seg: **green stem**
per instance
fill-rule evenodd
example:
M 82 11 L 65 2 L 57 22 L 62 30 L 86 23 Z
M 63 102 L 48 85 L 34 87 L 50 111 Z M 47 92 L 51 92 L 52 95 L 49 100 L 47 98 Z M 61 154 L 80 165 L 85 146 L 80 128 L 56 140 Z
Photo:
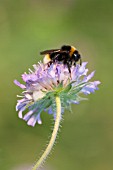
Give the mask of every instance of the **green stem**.
M 32 170 L 37 170 L 37 168 L 41 168 L 40 167 L 43 163 L 49 154 L 55 142 L 59 127 L 61 118 L 61 104 L 60 97 L 58 96 L 56 96 L 56 118 L 53 131 L 51 138 L 47 147 L 42 155 L 35 165 Z

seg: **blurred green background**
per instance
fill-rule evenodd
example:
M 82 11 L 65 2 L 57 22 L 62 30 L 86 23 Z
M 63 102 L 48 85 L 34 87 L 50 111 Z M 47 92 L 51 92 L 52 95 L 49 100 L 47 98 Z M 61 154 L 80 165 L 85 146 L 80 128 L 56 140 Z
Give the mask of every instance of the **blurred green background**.
M 83 101 L 78 105 L 73 106 L 73 114 L 65 112 L 61 130 L 58 136 L 57 144 L 54 147 L 54 151 L 46 162 L 44 166 L 51 170 L 103 170 L 113 170 L 113 103 L 113 38 L 113 0 L 63 0 L 59 1 L 45 0 L 0 0 L 0 75 L 1 79 L 0 84 L 0 161 L 0 170 L 17 170 L 17 167 L 21 166 L 20 170 L 22 170 L 22 166 L 32 166 L 35 162 L 48 142 L 53 124 L 52 116 L 43 112 L 42 115 L 43 125 L 37 125 L 33 128 L 28 126 L 25 122 L 18 118 L 17 113 L 15 110 L 16 101 L 17 101 L 16 95 L 21 93 L 21 89 L 13 84 L 14 79 L 21 81 L 21 75 L 24 71 L 28 72 L 28 68 L 32 68 L 32 65 L 42 59 L 38 52 L 46 49 L 57 48 L 64 44 L 74 45 L 82 54 L 83 61 L 89 61 L 88 66 L 90 71 L 97 70 L 94 79 L 101 81 L 100 90 L 95 93 L 88 96 L 89 101 Z

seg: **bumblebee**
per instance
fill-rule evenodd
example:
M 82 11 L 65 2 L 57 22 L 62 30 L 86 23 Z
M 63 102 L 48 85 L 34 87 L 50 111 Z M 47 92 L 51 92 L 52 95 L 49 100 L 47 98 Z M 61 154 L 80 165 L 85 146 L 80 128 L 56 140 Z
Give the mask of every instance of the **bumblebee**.
M 76 62 L 80 60 L 80 66 L 82 63 L 81 56 L 76 48 L 72 46 L 68 45 L 64 45 L 59 49 L 55 49 L 47 50 L 40 52 L 41 55 L 45 55 L 44 60 L 43 58 L 43 63 L 46 64 L 50 65 L 49 66 L 53 63 L 64 63 L 62 64 L 67 65 L 69 71 L 71 74 L 71 70 L 70 69 L 72 65 L 76 66 Z

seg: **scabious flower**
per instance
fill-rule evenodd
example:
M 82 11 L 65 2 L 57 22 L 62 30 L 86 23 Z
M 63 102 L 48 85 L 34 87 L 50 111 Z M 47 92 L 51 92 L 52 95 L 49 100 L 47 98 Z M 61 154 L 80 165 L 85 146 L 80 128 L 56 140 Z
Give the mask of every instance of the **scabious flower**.
M 44 111 L 50 113 L 48 114 L 53 114 L 55 121 L 55 122 L 51 138 L 47 147 L 42 155 L 38 161 L 37 161 L 32 170 L 37 170 L 37 168 L 41 167 L 41 166 L 49 154 L 55 142 L 61 120 L 61 117 L 65 109 L 67 109 L 71 110 L 71 103 L 78 104 L 80 101 L 86 99 L 82 97 L 81 96 L 82 93 L 86 95 L 91 94 L 89 93 L 94 93 L 95 90 L 99 90 L 97 86 L 101 83 L 98 81 L 90 81 L 90 79 L 94 76 L 94 72 L 93 72 L 88 75 L 87 76 L 88 70 L 86 67 L 87 62 L 83 62 L 81 66 L 78 63 L 77 65 L 70 68 L 70 73 L 67 65 L 62 64 L 57 62 L 52 64 L 49 66 L 40 62 L 39 64 L 33 65 L 34 69 L 33 70 L 29 69 L 29 73 L 23 73 L 22 78 L 25 83 L 23 84 L 19 83 L 16 79 L 14 82 L 16 85 L 23 89 L 22 95 L 18 95 L 21 99 L 17 101 L 16 109 L 18 112 L 18 116 L 27 122 L 28 125 L 35 126 L 36 122 L 39 124 L 43 123 L 42 122 L 41 117 L 41 112 Z
M 41 116 L 41 112 L 44 111 L 50 113 L 48 114 L 53 114 L 55 120 L 56 114 L 56 110 L 55 95 L 59 95 L 61 102 L 61 111 L 63 115 L 63 113 L 65 109 L 70 109 L 71 111 L 71 103 L 78 104 L 80 101 L 86 99 L 82 97 L 79 96 L 83 93 L 86 95 L 91 94 L 89 93 L 94 93 L 95 90 L 99 90 L 97 86 L 101 83 L 98 81 L 90 81 L 90 79 L 94 76 L 94 72 L 93 72 L 88 75 L 87 76 L 88 70 L 86 67 L 87 62 L 83 62 L 81 66 L 77 63 L 76 67 L 74 66 L 71 67 L 71 72 L 70 74 L 68 68 L 65 64 L 55 63 L 49 66 L 40 62 L 39 64 L 33 65 L 34 69 L 34 71 L 33 72 L 30 68 L 28 73 L 23 73 L 22 78 L 25 83 L 23 84 L 19 83 L 16 79 L 14 82 L 16 85 L 23 89 L 23 93 L 19 96 L 17 96 L 22 98 L 17 102 L 16 109 L 18 112 L 18 116 L 24 120 L 27 121 L 27 124 L 33 126 L 37 123 L 40 124 L 42 123 Z

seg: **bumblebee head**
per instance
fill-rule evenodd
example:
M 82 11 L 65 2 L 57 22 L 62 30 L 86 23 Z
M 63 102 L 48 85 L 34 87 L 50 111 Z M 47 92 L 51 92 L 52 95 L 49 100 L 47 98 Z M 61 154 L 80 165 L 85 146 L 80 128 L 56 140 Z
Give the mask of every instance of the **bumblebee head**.
M 80 66 L 82 63 L 81 56 L 77 50 L 75 50 L 72 55 L 73 60 L 76 62 L 80 60 Z

